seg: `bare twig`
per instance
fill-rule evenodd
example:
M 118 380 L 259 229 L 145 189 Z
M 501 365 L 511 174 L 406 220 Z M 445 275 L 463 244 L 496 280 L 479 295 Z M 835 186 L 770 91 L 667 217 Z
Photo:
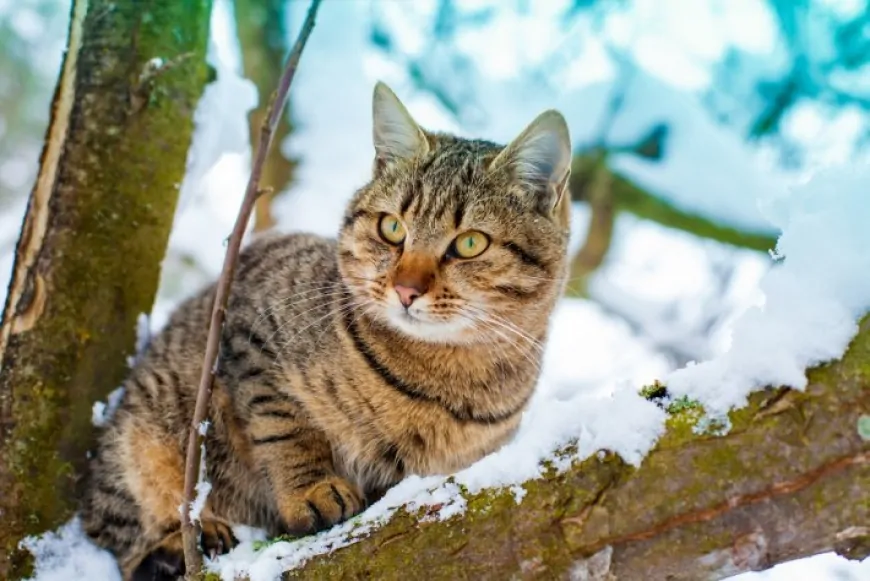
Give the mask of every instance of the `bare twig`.
M 189 429 L 189 439 L 186 457 L 183 507 L 181 518 L 185 563 L 188 579 L 195 579 L 200 576 L 202 568 L 202 557 L 196 545 L 200 527 L 190 520 L 190 510 L 198 477 L 198 470 L 201 460 L 201 445 L 205 435 L 200 433 L 200 425 L 206 418 L 216 368 L 219 342 L 224 320 L 229 291 L 237 263 L 241 243 L 255 203 L 262 191 L 259 185 L 264 163 L 278 123 L 285 106 L 290 86 L 295 75 L 302 52 L 315 24 L 315 16 L 321 0 L 313 0 L 298 37 L 288 58 L 277 89 L 272 96 L 266 118 L 261 129 L 259 140 L 244 198 L 228 243 L 225 258 L 213 301 L 210 324 L 202 370 L 194 413 Z

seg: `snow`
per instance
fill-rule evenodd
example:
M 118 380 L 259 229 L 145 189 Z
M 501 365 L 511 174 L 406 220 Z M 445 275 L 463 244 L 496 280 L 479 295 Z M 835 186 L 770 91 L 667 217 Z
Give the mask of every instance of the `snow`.
M 5 304 L 8 287 L 12 272 L 14 257 L 14 250 L 17 239 L 17 235 L 20 230 L 26 206 L 26 200 L 20 200 L 0 213 L 0 306 Z
M 77 517 L 55 531 L 50 531 L 37 538 L 31 537 L 22 542 L 22 546 L 35 555 L 34 568 L 36 573 L 31 581 L 68 581 L 78 579 L 87 579 L 95 581 L 121 581 L 121 576 L 114 559 L 109 553 L 94 546 L 85 535 Z
M 196 495 L 191 504 L 189 515 L 191 522 L 196 522 L 200 520 L 201 513 L 204 510 L 207 499 L 212 489 L 211 483 L 206 480 L 206 448 L 204 442 L 201 446 L 201 457 L 197 484 L 195 486 Z M 179 508 L 179 512 L 183 511 L 183 503 Z M 202 431 L 202 424 L 199 429 Z
M 801 389 L 806 385 L 805 369 L 840 356 L 857 330 L 857 321 L 870 307 L 870 233 L 867 227 L 870 211 L 867 201 L 870 165 L 860 167 L 839 167 L 820 172 L 789 196 L 770 199 L 765 207 L 767 215 L 783 232 L 777 244 L 777 254 L 785 258 L 762 279 L 760 286 L 765 296 L 764 304 L 750 309 L 734 324 L 731 348 L 717 358 L 673 372 L 665 381 L 674 396 L 685 395 L 700 401 L 711 415 L 723 414 L 733 407 L 742 405 L 751 391 L 766 385 L 783 385 Z
M 124 394 L 124 387 L 119 387 L 114 390 L 108 395 L 107 402 L 98 401 L 93 404 L 92 413 L 92 424 L 97 427 L 102 427 L 107 424 L 120 404 Z
M 160 289 L 151 316 L 152 329 L 161 329 L 175 305 L 212 281 L 220 270 L 224 256 L 224 242 L 232 228 L 246 185 L 250 151 L 247 114 L 258 103 L 255 84 L 241 76 L 241 59 L 237 42 L 227 42 L 236 35 L 231 3 L 227 0 L 218 0 L 214 3 L 210 25 L 212 32 L 208 45 L 207 62 L 215 68 L 217 79 L 207 86 L 194 113 L 195 128 L 188 156 L 185 178 L 180 186 L 180 197 L 162 269 Z
M 755 573 L 746 573 L 731 577 L 729 581 L 796 581 L 800 580 L 815 581 L 865 581 L 870 578 L 870 557 L 861 562 L 849 561 L 832 553 L 825 553 L 810 558 L 797 560 L 778 565 L 766 571 Z

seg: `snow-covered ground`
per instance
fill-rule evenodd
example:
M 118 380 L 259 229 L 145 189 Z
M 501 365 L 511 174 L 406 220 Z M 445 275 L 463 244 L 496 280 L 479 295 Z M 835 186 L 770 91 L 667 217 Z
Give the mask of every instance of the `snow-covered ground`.
M 670 122 L 672 138 L 664 163 L 652 164 L 624 155 L 616 160 L 617 168 L 678 206 L 738 226 L 765 232 L 784 232 L 776 251 L 786 257 L 772 270 L 769 256 L 734 249 L 626 216 L 618 218 L 613 251 L 590 285 L 593 300 L 564 299 L 557 309 L 539 388 L 515 441 L 447 481 L 445 477 L 407 478 L 354 522 L 294 543 L 278 543 L 259 551 L 253 548 L 259 532 L 240 528 L 237 535 L 246 542 L 210 566 L 228 580 L 243 572 L 258 580 L 269 580 L 308 557 L 350 542 L 348 531 L 375 526 L 400 505 L 444 504 L 439 516 L 446 518 L 464 511 L 459 484 L 473 491 L 492 486 L 510 486 L 521 503 L 522 482 L 539 474 L 539 462 L 560 445 L 579 437 L 581 458 L 605 446 L 638 465 L 663 431 L 663 412 L 636 395 L 637 387 L 658 378 L 718 412 L 741 403 L 749 391 L 770 382 L 802 387 L 803 367 L 840 355 L 854 331 L 857 318 L 870 307 L 870 254 L 860 252 L 870 244 L 870 209 L 865 192 L 870 170 L 836 168 L 792 189 L 787 177 L 765 166 L 736 134 L 712 122 L 692 96 L 667 83 L 674 71 L 649 64 L 628 83 L 625 102 L 606 136 L 613 143 L 635 140 L 655 122 Z M 368 3 L 324 3 L 292 91 L 297 129 L 287 147 L 302 158 L 295 187 L 276 206 L 280 229 L 335 233 L 345 202 L 371 171 L 370 102 L 372 85 L 378 77 L 390 83 L 423 126 L 506 141 L 543 108 L 557 106 L 566 113 L 575 143 L 589 143 L 598 137 L 598 122 L 613 92 L 616 73 L 601 64 L 567 76 L 562 93 L 535 92 L 504 73 L 503 55 L 483 56 L 474 94 L 486 106 L 482 114 L 460 124 L 431 95 L 415 90 L 404 69 L 370 49 Z M 253 102 L 252 85 L 239 77 L 239 60 L 228 0 L 216 0 L 209 57 L 220 74 L 199 105 L 197 130 L 151 326 L 159 329 L 173 305 L 216 276 L 244 186 L 249 155 L 245 114 Z M 76 521 L 27 544 L 37 555 L 37 581 L 120 578 L 110 557 L 84 541 Z M 857 565 L 828 554 L 738 578 L 742 581 L 826 581 L 870 578 L 870 561 Z M 581 241 L 587 215 L 581 207 L 575 209 L 574 247 Z M 761 42 L 735 24 L 728 29 L 748 45 Z M 294 2 L 293 22 L 298 26 L 307 4 Z M 474 48 L 484 46 L 470 32 L 461 42 Z M 691 62 L 681 64 L 688 79 L 700 69 Z M 684 369 L 675 369 L 691 359 L 704 362 Z M 0 215 L 0 225 L 18 220 Z M 648 61 L 654 51 L 640 51 Z M 621 423 L 609 421 L 618 412 Z

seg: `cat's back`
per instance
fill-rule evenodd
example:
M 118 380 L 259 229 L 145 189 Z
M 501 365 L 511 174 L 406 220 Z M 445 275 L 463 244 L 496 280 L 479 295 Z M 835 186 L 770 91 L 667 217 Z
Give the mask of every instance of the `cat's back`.
M 222 341 L 236 343 L 240 341 L 258 349 L 261 354 L 278 353 L 290 336 L 301 330 L 300 341 L 319 329 L 318 322 L 325 323 L 324 314 L 328 313 L 338 295 L 339 279 L 334 240 L 311 234 L 270 235 L 261 236 L 241 251 L 227 307 L 226 322 L 222 335 Z M 217 282 L 178 305 L 163 329 L 152 341 L 134 373 L 165 370 L 179 376 L 180 383 L 187 384 L 184 391 L 192 392 L 199 379 L 211 315 L 211 309 Z

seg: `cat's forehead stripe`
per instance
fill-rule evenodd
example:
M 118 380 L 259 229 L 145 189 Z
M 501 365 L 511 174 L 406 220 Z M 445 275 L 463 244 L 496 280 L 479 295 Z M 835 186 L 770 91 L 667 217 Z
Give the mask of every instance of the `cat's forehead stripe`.
M 403 195 L 401 207 L 402 215 L 411 212 L 417 217 L 424 217 L 431 222 L 442 222 L 448 214 L 452 214 L 455 228 L 459 227 L 465 214 L 468 201 L 468 190 L 478 173 L 485 169 L 485 154 L 499 150 L 499 146 L 483 140 L 465 140 L 442 136 L 438 141 L 434 151 L 417 167 L 415 183 Z

